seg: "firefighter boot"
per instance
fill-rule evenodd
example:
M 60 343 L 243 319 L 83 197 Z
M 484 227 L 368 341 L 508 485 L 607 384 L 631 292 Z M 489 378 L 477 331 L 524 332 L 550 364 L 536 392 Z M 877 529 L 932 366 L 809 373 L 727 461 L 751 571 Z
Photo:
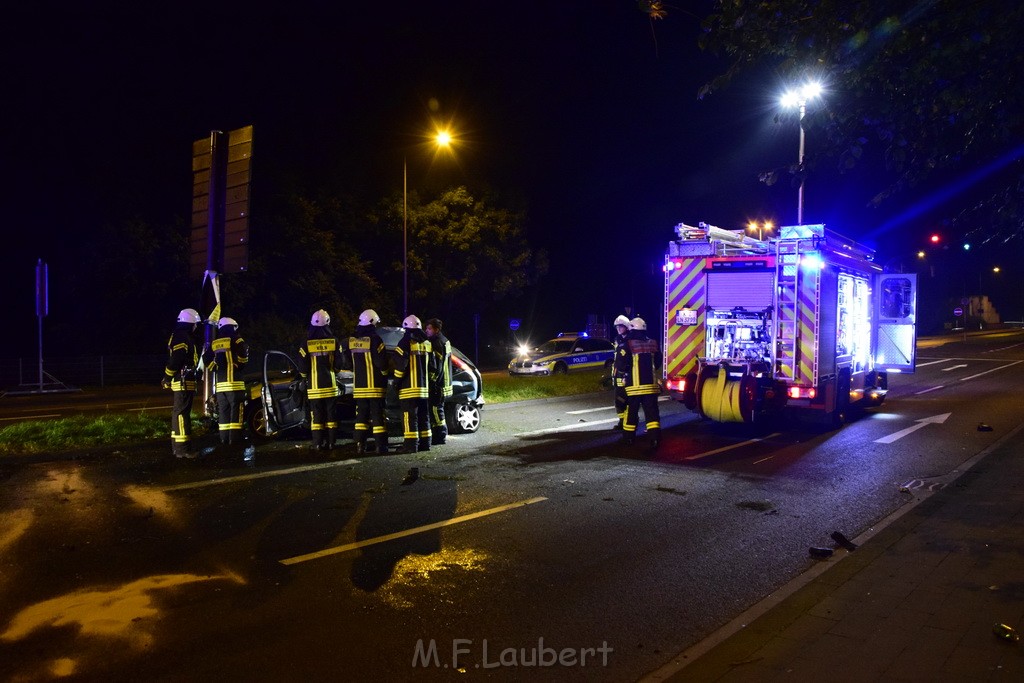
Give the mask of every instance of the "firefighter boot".
M 386 455 L 389 449 L 387 437 L 381 434 L 376 440 L 376 446 L 378 454 L 382 455 Z

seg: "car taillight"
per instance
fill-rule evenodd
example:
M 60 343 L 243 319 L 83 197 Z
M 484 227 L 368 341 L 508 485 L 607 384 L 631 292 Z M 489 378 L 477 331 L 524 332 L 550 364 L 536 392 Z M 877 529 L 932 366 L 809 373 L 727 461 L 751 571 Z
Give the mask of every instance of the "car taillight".
M 455 366 L 462 370 L 468 370 L 469 368 L 468 364 L 463 360 L 457 356 L 453 355 L 451 357 L 452 361 Z
M 686 386 L 686 382 L 685 378 L 670 378 L 666 380 L 666 388 L 671 391 L 685 391 Z

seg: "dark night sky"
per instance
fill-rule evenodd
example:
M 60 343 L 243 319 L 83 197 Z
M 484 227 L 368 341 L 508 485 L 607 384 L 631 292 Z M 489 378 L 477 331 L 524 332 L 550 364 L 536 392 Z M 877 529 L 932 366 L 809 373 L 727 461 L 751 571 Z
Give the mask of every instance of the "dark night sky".
M 453 1 L 445 2 L 278 4 L 276 13 L 192 11 L 177 3 L 160 15 L 89 11 L 11 15 L 2 43 L 3 229 L 3 290 L 17 330 L 34 347 L 33 275 L 36 258 L 51 263 L 51 288 L 59 288 L 64 272 L 91 267 L 77 259 L 77 248 L 99 224 L 134 211 L 155 220 L 190 213 L 190 144 L 213 130 L 255 126 L 254 171 L 265 184 L 328 170 L 356 189 L 384 194 L 401 188 L 402 155 L 409 155 L 410 188 L 418 182 L 484 184 L 528 209 L 530 242 L 551 252 L 551 273 L 531 314 L 547 325 L 537 335 L 580 325 L 590 311 L 613 316 L 628 304 L 657 321 L 661 280 L 652 274 L 676 223 L 703 221 L 738 229 L 750 217 L 795 223 L 796 191 L 787 178 L 771 188 L 757 182 L 758 171 L 790 162 L 797 155 L 797 122 L 774 122 L 781 85 L 771 73 L 698 101 L 697 88 L 723 65 L 697 50 L 698 21 L 681 9 L 653 25 L 632 0 L 494 3 Z M 875 216 L 863 209 L 869 192 L 850 184 L 810 180 L 804 216 L 856 237 Z M 462 140 L 456 166 L 431 165 L 415 155 L 414 141 L 429 126 L 431 97 L 441 103 L 435 117 L 452 121 Z M 710 2 L 685 5 L 703 16 Z M 78 303 L 103 293 L 74 293 Z

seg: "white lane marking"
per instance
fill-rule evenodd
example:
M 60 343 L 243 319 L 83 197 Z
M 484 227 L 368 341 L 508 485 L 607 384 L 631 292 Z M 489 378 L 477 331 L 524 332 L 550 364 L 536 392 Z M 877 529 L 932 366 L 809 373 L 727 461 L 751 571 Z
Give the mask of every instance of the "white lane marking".
M 416 534 L 457 524 L 547 500 L 547 497 L 537 497 L 485 510 L 398 532 L 322 550 L 316 552 L 285 559 L 278 561 L 284 565 L 291 565 L 380 543 Z
M 559 427 L 549 428 L 514 435 L 518 437 L 530 436 L 553 433 L 592 426 L 606 424 L 610 424 L 618 421 L 618 418 L 610 418 L 608 419 L 591 421 L 576 423 Z
M 918 395 L 927 393 L 944 388 L 946 385 L 941 385 L 933 387 L 920 391 L 914 393 L 914 395 Z
M 988 351 L 984 351 L 983 353 L 989 353 L 998 352 L 1014 348 L 1023 344 L 1018 343 L 1005 347 L 998 348 L 996 349 L 992 349 Z
M 126 411 L 131 412 L 138 412 L 156 410 L 168 410 L 173 408 L 173 406 L 161 406 L 141 408 L 134 408 L 126 409 Z
M 881 443 L 885 444 L 892 443 L 930 424 L 942 424 L 950 417 L 951 413 L 947 413 L 924 418 L 916 420 L 916 424 L 894 433 L 875 440 L 875 443 Z
M 164 492 L 200 488 L 222 484 L 246 481 L 270 477 L 280 476 L 346 465 L 359 464 L 361 460 L 350 459 L 341 461 L 315 464 L 284 469 L 254 473 L 239 476 L 218 478 L 162 487 L 156 489 Z
M 1022 363 L 1023 361 L 1016 361 L 1011 363 L 976 374 L 971 376 L 960 378 L 959 382 L 960 381 L 965 381 L 979 377 L 994 372 L 1011 367 L 1018 364 Z
M 699 459 L 730 450 L 773 438 L 781 435 L 781 433 L 774 433 L 764 437 L 756 438 L 728 446 L 723 447 L 692 456 L 685 457 L 684 460 L 694 460 Z
M 934 364 L 942 363 L 947 362 L 952 359 L 948 358 L 936 360 L 923 363 L 916 363 L 915 366 L 919 368 Z
M 944 372 L 948 372 L 959 368 L 968 367 L 968 365 L 966 364 L 958 364 L 943 369 L 940 371 Z
M 12 417 L 0 418 L 0 421 L 29 420 L 32 419 L 39 419 L 56 417 L 60 417 L 60 414 L 46 414 L 42 415 L 30 415 L 26 416 Z
M 615 406 L 603 406 L 605 407 L 567 411 L 566 414 L 573 415 L 590 413 L 608 410 L 613 410 Z M 672 400 L 669 396 L 659 396 L 658 400 L 659 402 Z

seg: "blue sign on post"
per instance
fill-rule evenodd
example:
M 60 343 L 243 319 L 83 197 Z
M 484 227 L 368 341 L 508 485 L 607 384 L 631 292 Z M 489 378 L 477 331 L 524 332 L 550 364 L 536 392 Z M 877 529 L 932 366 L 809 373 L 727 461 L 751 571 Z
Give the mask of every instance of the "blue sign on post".
M 960 317 L 964 314 L 963 308 L 959 307 L 955 307 L 957 308 L 954 308 L 953 313 L 955 317 Z
M 521 323 L 520 319 L 513 318 L 509 320 L 509 330 L 515 331 L 519 329 Z

